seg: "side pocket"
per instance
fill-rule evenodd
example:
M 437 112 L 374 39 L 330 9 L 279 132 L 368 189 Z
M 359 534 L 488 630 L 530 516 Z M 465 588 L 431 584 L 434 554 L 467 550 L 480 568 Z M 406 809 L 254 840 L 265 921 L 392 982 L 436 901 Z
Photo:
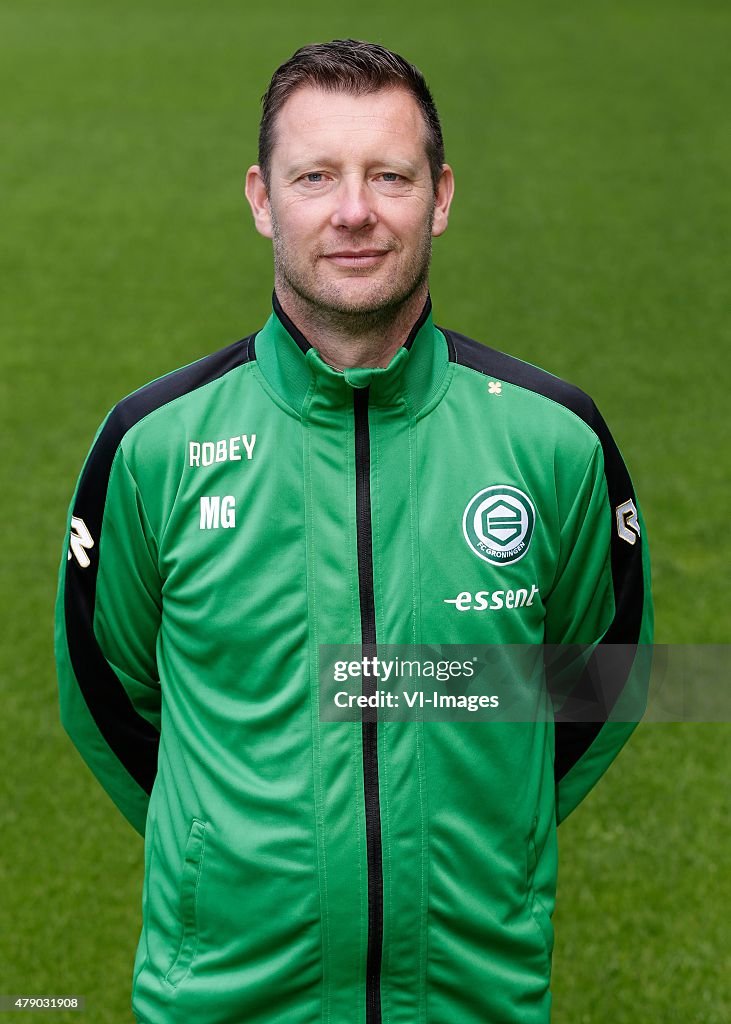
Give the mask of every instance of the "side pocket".
M 180 889 L 180 916 L 182 927 L 181 939 L 176 957 L 165 978 L 172 987 L 177 987 L 190 970 L 196 953 L 198 942 L 197 909 L 197 898 L 203 863 L 206 823 L 197 819 L 193 819 L 185 849 Z
M 541 932 L 543 939 L 547 957 L 550 965 L 552 956 L 554 941 L 554 932 L 552 923 L 548 913 L 539 899 L 533 891 L 531 910 L 534 918 Z
M 153 815 L 148 815 L 144 844 L 144 871 L 142 895 L 142 927 L 137 949 L 133 977 L 133 993 L 136 986 L 138 978 L 149 959 L 148 937 L 149 933 L 149 901 L 150 879 L 152 870 L 153 852 L 156 836 L 157 823 Z
M 554 943 L 554 930 L 550 915 L 537 895 L 535 889 L 535 872 L 537 865 L 537 853 L 535 843 L 535 833 L 538 821 L 537 814 L 533 820 L 531 832 L 529 840 L 528 880 L 530 895 L 530 908 L 532 917 L 541 935 L 549 967 L 550 968 Z

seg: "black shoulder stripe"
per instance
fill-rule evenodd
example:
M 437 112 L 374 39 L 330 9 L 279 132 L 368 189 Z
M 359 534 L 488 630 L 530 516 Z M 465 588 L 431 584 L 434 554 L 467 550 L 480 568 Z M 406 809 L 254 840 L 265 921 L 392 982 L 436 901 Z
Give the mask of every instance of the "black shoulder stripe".
M 542 395 L 569 409 L 594 428 L 592 419 L 596 409 L 590 397 L 577 387 L 539 368 L 452 331 L 444 331 L 451 339 L 450 360 L 488 376 L 513 384 Z
M 178 398 L 220 378 L 252 358 L 252 342 L 255 335 L 250 335 L 150 383 L 123 399 L 115 408 L 113 415 L 117 415 L 124 433 L 148 414 Z
M 592 707 L 597 701 L 597 679 L 601 679 L 603 688 L 601 699 L 608 715 L 620 695 L 632 668 L 634 647 L 639 639 L 644 605 L 644 583 L 641 539 L 632 545 L 621 539 L 615 525 L 616 508 L 627 501 L 636 499 L 628 472 L 609 430 L 591 398 L 578 388 L 547 372 L 457 333 L 446 331 L 452 336 L 454 356 L 450 348 L 450 360 L 482 373 L 535 392 L 562 405 L 576 414 L 590 427 L 601 443 L 612 520 L 611 539 L 611 566 L 615 605 L 615 615 L 601 643 L 621 645 L 613 658 L 605 651 L 591 661 L 573 693 L 579 702 L 587 699 Z M 602 727 L 602 722 L 556 722 L 555 778 L 558 783 L 589 749 Z
M 105 741 L 129 773 L 146 792 L 151 792 L 157 768 L 159 735 L 152 725 L 136 712 L 123 686 L 101 651 L 93 630 L 99 552 L 105 504 L 112 465 L 123 436 L 141 419 L 162 406 L 219 378 L 252 358 L 252 335 L 188 366 L 162 377 L 125 398 L 111 412 L 86 461 L 77 491 L 73 514 L 82 518 L 94 540 L 94 545 L 87 553 L 91 564 L 82 569 L 73 557 L 67 563 L 65 582 L 64 604 L 68 650 L 73 670 L 86 704 Z

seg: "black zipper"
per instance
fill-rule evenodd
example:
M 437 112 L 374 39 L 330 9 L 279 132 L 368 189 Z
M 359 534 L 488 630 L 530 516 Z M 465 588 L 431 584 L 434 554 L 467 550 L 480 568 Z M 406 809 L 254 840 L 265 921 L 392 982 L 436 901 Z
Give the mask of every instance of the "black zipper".
M 383 931 L 383 878 L 377 738 L 377 709 L 364 707 L 362 718 L 362 746 L 368 882 L 368 931 L 366 977 L 366 1024 L 382 1024 L 380 985 Z M 364 658 L 373 658 L 376 653 L 376 634 L 374 597 L 370 479 L 370 444 L 368 410 L 369 391 L 368 387 L 354 391 L 357 547 L 362 649 Z M 368 696 L 376 691 L 376 677 L 364 671 L 362 693 Z

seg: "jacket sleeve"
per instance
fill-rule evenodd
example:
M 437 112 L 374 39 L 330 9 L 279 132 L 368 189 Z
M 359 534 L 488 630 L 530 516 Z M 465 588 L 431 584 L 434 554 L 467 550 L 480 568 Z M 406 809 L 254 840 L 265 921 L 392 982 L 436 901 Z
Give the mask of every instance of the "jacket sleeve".
M 157 548 L 137 485 L 125 459 L 123 447 L 124 427 L 115 409 L 101 427 L 83 468 L 69 514 L 56 606 L 55 648 L 62 724 L 96 778 L 137 831 L 144 834 L 149 798 L 156 773 L 160 725 L 161 695 L 156 662 L 156 646 L 161 614 L 161 582 L 157 565 Z
M 635 728 L 646 707 L 650 669 L 653 622 L 648 550 L 644 523 L 630 477 L 614 441 L 592 402 L 589 423 L 597 438 L 592 457 L 562 522 L 558 572 L 546 604 L 547 679 L 553 702 L 555 722 L 555 774 L 557 822 L 561 822 L 575 808 L 605 772 Z

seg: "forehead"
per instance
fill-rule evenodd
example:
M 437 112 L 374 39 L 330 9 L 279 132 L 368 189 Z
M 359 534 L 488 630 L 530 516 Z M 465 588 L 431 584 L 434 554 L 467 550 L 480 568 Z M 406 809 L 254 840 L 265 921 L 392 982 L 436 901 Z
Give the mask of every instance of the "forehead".
M 356 96 L 341 91 L 333 92 L 309 86 L 301 86 L 289 97 L 278 114 L 273 155 L 284 161 L 298 159 L 325 147 L 329 150 L 353 153 L 380 150 L 413 159 L 422 156 L 426 159 L 424 144 L 425 130 L 423 116 L 416 100 L 407 89 L 391 88 Z

